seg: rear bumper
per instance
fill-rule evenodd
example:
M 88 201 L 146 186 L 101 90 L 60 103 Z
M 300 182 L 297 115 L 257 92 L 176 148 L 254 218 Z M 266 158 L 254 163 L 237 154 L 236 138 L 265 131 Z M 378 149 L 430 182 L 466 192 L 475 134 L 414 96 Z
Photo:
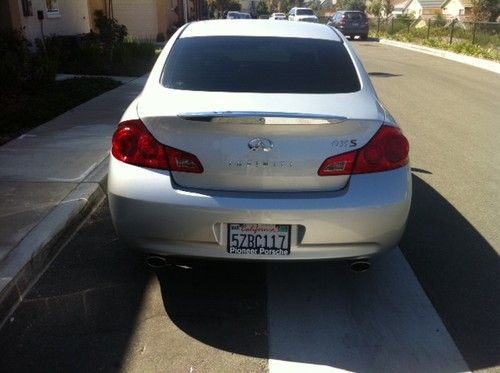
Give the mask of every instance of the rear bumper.
M 357 35 L 361 35 L 368 34 L 369 30 L 369 28 L 367 27 L 340 27 L 339 29 L 343 34 L 348 35 L 353 34 Z
M 169 171 L 151 170 L 125 164 L 111 157 L 108 179 L 108 193 L 111 215 L 118 235 L 129 245 L 151 253 L 170 255 L 234 259 L 285 260 L 352 258 L 372 256 L 397 245 L 404 231 L 411 200 L 411 177 L 409 167 L 386 172 L 352 176 L 348 186 L 337 192 L 289 193 L 251 193 L 179 190 L 172 186 Z M 292 228 L 291 255 L 285 256 L 243 255 L 228 254 L 226 250 L 226 223 L 291 224 Z

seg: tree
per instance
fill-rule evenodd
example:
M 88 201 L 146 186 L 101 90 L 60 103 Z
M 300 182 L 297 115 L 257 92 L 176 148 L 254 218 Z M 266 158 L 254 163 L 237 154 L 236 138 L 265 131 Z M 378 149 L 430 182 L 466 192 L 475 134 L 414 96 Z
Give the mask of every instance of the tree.
M 241 9 L 241 5 L 239 1 L 237 0 L 208 0 L 208 6 L 213 9 L 217 9 L 217 10 L 219 14 L 223 14 L 224 11 L 240 11 Z
M 366 8 L 365 1 L 363 0 L 341 0 L 337 2 L 337 9 L 346 10 L 357 10 L 364 11 Z
M 124 39 L 128 34 L 126 26 L 118 23 L 117 20 L 104 14 L 103 10 L 96 10 L 94 23 L 98 31 L 100 41 L 103 43 L 104 48 L 104 52 L 107 56 L 107 59 L 110 66 L 113 62 L 113 53 L 114 49 L 123 43 Z
M 386 17 L 387 18 L 391 15 L 394 9 L 393 0 L 382 0 L 382 10 Z
M 368 12 L 374 16 L 378 18 L 380 18 L 382 11 L 382 4 L 381 0 L 373 0 L 368 7 Z
M 491 11 L 492 8 L 491 5 L 492 2 L 488 0 L 470 0 L 471 8 L 471 13 L 470 17 L 472 22 L 478 22 L 487 21 L 490 17 L 492 12 Z
M 269 11 L 267 3 L 263 0 L 260 0 L 257 5 L 257 6 L 256 10 L 258 15 L 264 15 L 269 14 Z

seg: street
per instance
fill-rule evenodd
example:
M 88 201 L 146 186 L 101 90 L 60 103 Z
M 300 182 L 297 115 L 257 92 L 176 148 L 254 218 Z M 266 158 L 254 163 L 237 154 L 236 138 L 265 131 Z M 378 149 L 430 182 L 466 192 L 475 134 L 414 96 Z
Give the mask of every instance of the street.
M 114 233 L 106 203 L 100 206 L 62 251 L 0 332 L 0 371 L 68 371 L 270 372 L 359 371 L 390 371 L 453 372 L 484 369 L 494 371 L 500 368 L 500 229 L 500 135 L 497 128 L 500 115 L 500 79 L 498 75 L 454 62 L 372 42 L 354 42 L 380 97 L 400 124 L 411 145 L 414 197 L 407 230 L 399 248 L 374 259 L 372 269 L 365 273 L 352 273 L 345 262 L 285 263 L 250 263 L 180 260 L 156 272 L 146 267 L 143 255 L 124 247 Z

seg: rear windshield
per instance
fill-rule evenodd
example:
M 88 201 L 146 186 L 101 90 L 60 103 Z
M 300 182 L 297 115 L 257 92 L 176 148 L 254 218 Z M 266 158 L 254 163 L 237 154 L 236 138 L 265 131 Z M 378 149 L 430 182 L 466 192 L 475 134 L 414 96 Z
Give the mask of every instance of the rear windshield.
M 360 84 L 354 65 L 342 42 L 316 39 L 269 37 L 234 37 L 218 36 L 216 37 L 191 37 L 181 38 L 176 41 L 167 59 L 162 79 L 163 85 L 169 88 L 181 90 L 232 92 L 291 93 L 346 93 L 359 91 Z
M 314 15 L 313 11 L 310 9 L 297 9 L 296 12 L 297 15 Z
M 353 12 L 351 13 L 346 13 L 347 18 L 351 20 L 361 20 L 365 19 L 365 15 L 363 13 Z

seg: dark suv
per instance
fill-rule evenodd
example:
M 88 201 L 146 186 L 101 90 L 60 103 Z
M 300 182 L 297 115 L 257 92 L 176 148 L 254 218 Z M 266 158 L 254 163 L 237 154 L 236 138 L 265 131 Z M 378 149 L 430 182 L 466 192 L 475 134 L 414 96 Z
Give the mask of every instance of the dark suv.
M 341 31 L 344 35 L 349 36 L 352 40 L 357 34 L 362 41 L 368 39 L 369 25 L 368 19 L 364 12 L 360 11 L 344 10 L 340 10 L 335 13 L 329 20 L 327 24 L 336 28 Z

